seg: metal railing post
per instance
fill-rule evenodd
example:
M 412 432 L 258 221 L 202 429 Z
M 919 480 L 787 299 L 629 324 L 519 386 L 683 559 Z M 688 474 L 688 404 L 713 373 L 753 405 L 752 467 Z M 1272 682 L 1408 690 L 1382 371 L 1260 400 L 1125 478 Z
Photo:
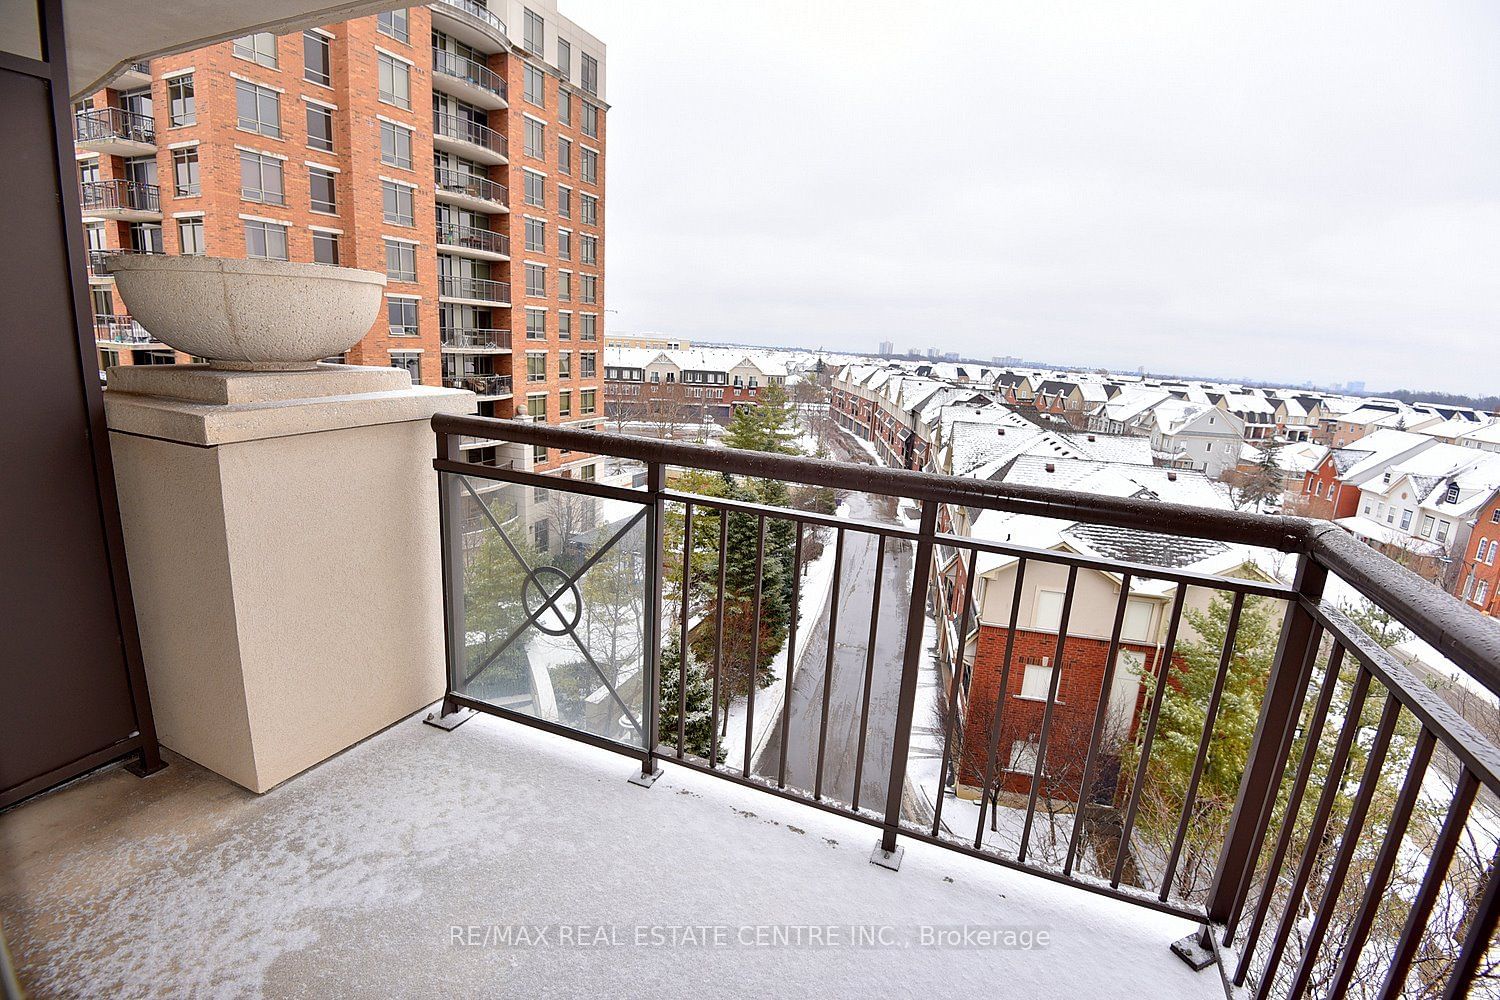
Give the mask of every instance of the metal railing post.
M 1248 760 L 1209 893 L 1206 913 L 1209 925 L 1226 928 L 1225 943 L 1233 936 L 1233 923 L 1242 910 L 1265 837 L 1295 734 L 1322 630 L 1306 609 L 1294 601 L 1288 606 Z M 1309 556 L 1303 555 L 1294 586 L 1299 596 L 1316 603 L 1321 597 L 1328 571 Z
M 894 869 L 899 867 L 900 857 L 896 842 L 900 821 L 920 662 L 925 628 L 927 595 L 929 586 L 938 503 L 928 500 L 922 503 L 906 628 L 897 714 L 888 779 L 887 798 L 881 841 L 871 859 L 873 863 Z
M 471 710 L 459 707 L 453 699 L 463 675 L 465 620 L 463 580 L 463 520 L 460 510 L 460 486 L 456 475 L 440 473 L 438 477 L 438 498 L 446 673 L 445 694 L 439 714 L 427 716 L 426 722 L 449 731 L 474 715 Z M 436 453 L 440 460 L 461 461 L 460 435 L 437 431 L 436 436 Z
M 644 748 L 640 775 L 631 778 L 631 782 L 649 787 L 661 773 L 656 760 L 656 751 L 659 738 L 659 693 L 662 648 L 661 643 L 665 502 L 663 495 L 665 484 L 665 469 L 660 463 L 647 463 L 646 489 L 651 501 L 646 514 L 647 533 L 645 579 L 648 612 L 644 623 L 645 653 L 643 687 L 643 712 Z

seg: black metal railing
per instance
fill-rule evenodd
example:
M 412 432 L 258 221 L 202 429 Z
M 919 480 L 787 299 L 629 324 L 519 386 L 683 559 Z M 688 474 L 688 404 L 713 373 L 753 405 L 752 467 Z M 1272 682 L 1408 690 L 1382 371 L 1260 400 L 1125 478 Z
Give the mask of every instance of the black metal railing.
M 126 254 L 148 254 L 159 253 L 163 251 L 147 249 L 117 248 L 92 249 L 87 252 L 89 270 L 92 275 L 108 278 L 109 274 L 105 266 L 107 260 L 113 255 Z
M 1428 642 L 1482 695 L 1491 724 L 1500 687 L 1500 627 L 1323 521 L 1199 508 L 482 418 L 436 416 L 450 681 L 443 711 L 480 710 L 639 758 L 646 781 L 661 758 L 878 827 L 877 863 L 896 864 L 902 836 L 1201 923 L 1203 930 L 1173 947 L 1217 962 L 1229 996 L 1467 995 L 1500 987 L 1491 943 L 1500 909 L 1498 792 L 1500 749 L 1387 648 L 1395 628 Z M 463 435 L 644 465 L 643 490 L 464 463 Z M 804 609 L 803 573 L 814 549 L 832 549 L 826 610 Z M 976 511 L 1016 517 L 1004 530 L 977 536 L 964 529 Z M 713 494 L 671 488 L 669 469 L 723 474 L 693 478 L 699 490 L 736 479 Z M 1042 547 L 1013 542 L 1011 532 L 1042 521 L 1055 527 Z M 817 491 L 854 491 L 860 513 L 816 503 Z M 1294 583 L 1279 582 L 1278 562 L 1296 568 Z M 918 706 L 918 690 L 937 690 L 933 704 Z
M 460 116 L 434 110 L 433 114 L 434 130 L 435 134 L 465 142 L 482 147 L 503 156 L 508 156 L 508 142 L 505 136 L 484 125 Z
M 468 299 L 499 304 L 508 304 L 510 300 L 510 287 L 509 282 L 457 275 L 440 275 L 439 291 L 441 296 Z
M 462 12 L 472 18 L 493 29 L 503 36 L 507 34 L 506 26 L 503 20 L 481 3 L 476 0 L 439 0 L 431 6 L 439 8 L 444 7 L 450 7 Z
M 436 224 L 436 242 L 446 247 L 458 247 L 500 255 L 510 256 L 510 239 L 508 234 L 439 220 Z
M 512 377 L 508 375 L 463 375 L 444 378 L 444 386 L 451 388 L 457 388 L 469 390 L 481 396 L 512 395 Z
M 510 349 L 512 344 L 510 329 L 486 328 L 460 328 L 442 327 L 440 331 L 442 346 L 455 348 L 490 349 Z
M 77 144 L 107 140 L 126 140 L 139 143 L 154 145 L 156 141 L 154 117 L 114 107 L 106 107 L 75 112 L 74 123 L 74 138 Z
M 80 186 L 81 208 L 84 213 L 118 210 L 128 210 L 148 212 L 160 212 L 159 187 L 154 184 L 118 179 L 82 182 Z
M 484 177 L 438 166 L 435 170 L 435 186 L 439 190 L 493 202 L 503 205 L 508 205 L 508 192 L 506 186 Z
M 433 46 L 433 72 L 464 81 L 498 96 L 503 100 L 507 100 L 507 88 L 505 80 L 486 66 L 471 58 Z
M 130 316 L 125 314 L 96 314 L 93 319 L 93 323 L 96 341 L 119 344 L 140 345 L 153 343 L 155 338 Z

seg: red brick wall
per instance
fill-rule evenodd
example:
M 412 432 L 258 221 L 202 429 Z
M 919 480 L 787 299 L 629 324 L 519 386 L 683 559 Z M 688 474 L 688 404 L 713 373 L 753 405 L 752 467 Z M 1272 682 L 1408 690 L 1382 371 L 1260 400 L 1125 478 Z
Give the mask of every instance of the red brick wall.
M 1491 563 L 1490 551 L 1500 545 L 1500 525 L 1495 522 L 1496 511 L 1500 509 L 1500 494 L 1497 494 L 1479 511 L 1454 582 L 1454 594 L 1472 607 L 1492 616 L 1500 617 L 1500 555 L 1495 555 Z M 1481 541 L 1486 545 L 1486 559 L 1481 563 L 1477 557 Z M 1484 599 L 1477 597 L 1480 582 L 1488 583 Z M 1465 592 L 1472 578 L 1473 588 L 1466 599 Z
M 1351 516 L 1357 513 L 1360 493 L 1357 487 L 1345 485 L 1339 481 L 1333 457 L 1328 456 L 1318 467 L 1307 474 L 1304 480 L 1302 499 L 1306 516 L 1331 520 Z M 1318 496 L 1319 487 L 1323 495 Z
M 1063 800 L 1076 800 L 1082 782 L 1084 761 L 1098 703 L 1109 643 L 1104 640 L 1068 636 L 1049 736 L 1043 793 Z M 1025 663 L 1055 656 L 1057 634 L 1017 629 L 1001 716 L 995 771 L 1003 790 L 1023 795 L 1030 790 L 1031 774 L 1006 771 L 1014 742 L 1038 739 L 1046 702 L 1020 698 Z M 973 679 L 970 687 L 958 779 L 962 784 L 983 786 L 1008 629 L 986 626 L 980 628 Z M 1144 655 L 1146 670 L 1155 670 L 1155 647 L 1124 643 L 1123 647 Z M 1139 714 L 1139 703 L 1131 725 L 1132 733 Z

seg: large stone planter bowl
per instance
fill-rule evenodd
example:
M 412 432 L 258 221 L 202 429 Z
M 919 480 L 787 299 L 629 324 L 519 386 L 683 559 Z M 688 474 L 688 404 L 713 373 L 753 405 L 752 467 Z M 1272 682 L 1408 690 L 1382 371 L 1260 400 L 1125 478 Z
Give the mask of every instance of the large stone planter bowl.
M 343 353 L 367 333 L 378 316 L 387 277 L 377 272 L 314 264 L 155 254 L 110 255 L 105 262 L 131 316 L 158 340 L 182 352 L 209 359 L 211 367 L 232 370 L 301 370 L 314 368 L 319 359 Z

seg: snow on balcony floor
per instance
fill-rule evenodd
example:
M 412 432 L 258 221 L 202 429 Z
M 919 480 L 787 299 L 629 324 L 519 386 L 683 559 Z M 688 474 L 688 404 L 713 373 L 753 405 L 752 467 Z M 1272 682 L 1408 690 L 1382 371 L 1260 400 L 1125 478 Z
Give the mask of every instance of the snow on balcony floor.
M 25 982 L 36 996 L 344 996 L 691 997 L 804 996 L 1222 997 L 1216 972 L 1194 973 L 1168 952 L 1168 943 L 1192 930 L 1181 921 L 913 842 L 898 873 L 869 864 L 875 829 L 669 765 L 651 790 L 627 784 L 631 760 L 494 719 L 479 716 L 450 734 L 409 720 L 259 798 L 177 757 L 167 771 L 143 781 L 120 770 L 101 773 L 0 816 L 0 918 Z M 921 926 L 994 928 L 1050 935 L 1047 947 L 923 947 Z M 824 927 L 825 939 L 863 934 L 896 944 L 757 946 L 757 935 L 798 934 L 793 925 Z M 676 947 L 635 943 L 636 932 L 671 938 L 664 925 L 714 926 Z M 545 925 L 547 944 L 501 943 L 494 928 Z M 576 926 L 591 946 L 561 943 L 562 925 Z

